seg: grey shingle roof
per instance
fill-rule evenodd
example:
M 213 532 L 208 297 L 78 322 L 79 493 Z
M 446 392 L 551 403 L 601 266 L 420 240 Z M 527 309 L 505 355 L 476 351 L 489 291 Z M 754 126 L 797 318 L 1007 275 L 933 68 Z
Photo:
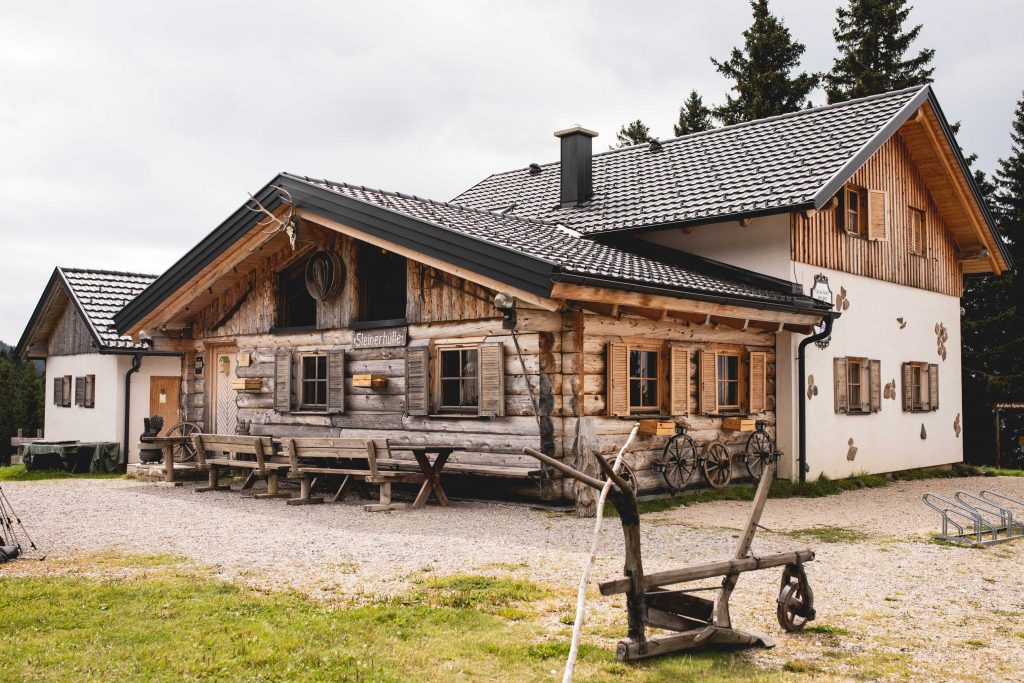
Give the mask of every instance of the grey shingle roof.
M 86 318 L 86 322 L 91 326 L 105 349 L 147 350 L 149 345 L 132 342 L 131 337 L 119 335 L 114 328 L 113 316 L 150 284 L 158 278 L 154 275 L 60 267 L 59 270 Z
M 687 255 L 680 256 L 688 260 L 687 266 L 659 261 L 597 242 L 563 226 L 480 209 L 347 184 L 290 175 L 291 178 L 452 231 L 541 260 L 552 265 L 557 272 L 612 280 L 699 294 L 739 298 L 750 301 L 789 305 L 813 305 L 809 297 L 793 293 L 789 284 L 736 268 L 727 268 L 738 275 L 735 279 L 725 276 L 709 262 Z
M 661 142 L 661 151 L 653 151 L 647 143 L 593 155 L 594 198 L 585 206 L 559 209 L 559 163 L 543 164 L 540 173 L 531 174 L 528 167 L 491 176 L 457 196 L 454 203 L 486 209 L 510 209 L 519 217 L 559 222 L 586 234 L 666 224 L 703 221 L 730 216 L 809 206 L 828 183 L 866 148 L 906 106 L 927 98 L 927 85 L 694 134 Z

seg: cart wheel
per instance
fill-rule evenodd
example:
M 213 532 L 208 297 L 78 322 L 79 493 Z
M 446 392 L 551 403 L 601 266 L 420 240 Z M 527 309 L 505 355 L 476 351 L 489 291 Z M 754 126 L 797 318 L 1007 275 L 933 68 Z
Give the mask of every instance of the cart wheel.
M 787 566 L 784 570 L 782 578 L 782 586 L 778 600 L 777 616 L 780 626 L 788 632 L 796 632 L 802 629 L 810 621 L 814 620 L 816 615 L 813 605 L 813 594 L 801 565 L 796 564 Z
M 690 436 L 678 435 L 669 440 L 665 447 L 663 454 L 663 467 L 662 474 L 670 490 L 679 491 L 683 489 L 692 477 L 697 468 L 697 450 L 696 445 Z
M 197 424 L 189 422 L 179 422 L 171 427 L 165 432 L 164 436 L 175 436 L 190 437 L 194 434 L 201 433 L 201 429 Z M 186 444 L 173 446 L 173 458 L 174 462 L 187 462 L 193 460 L 196 454 L 195 449 L 190 439 Z
M 750 476 L 757 480 L 760 479 L 772 456 L 773 446 L 770 436 L 764 431 L 755 431 L 748 439 L 745 451 L 745 465 Z
M 623 460 L 620 466 L 618 473 L 630 486 L 630 487 L 635 495 L 638 491 L 638 484 L 634 470 Z M 607 478 L 602 470 L 601 475 L 601 480 L 605 481 Z
M 701 464 L 704 476 L 708 484 L 714 488 L 721 488 L 730 483 L 732 476 L 732 465 L 730 453 L 725 445 L 720 441 L 714 441 L 705 447 L 704 457 Z

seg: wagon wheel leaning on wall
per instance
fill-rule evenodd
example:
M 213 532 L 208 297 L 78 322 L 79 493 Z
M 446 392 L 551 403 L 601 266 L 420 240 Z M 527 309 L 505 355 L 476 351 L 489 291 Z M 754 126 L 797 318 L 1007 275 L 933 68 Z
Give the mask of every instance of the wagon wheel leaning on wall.
M 633 469 L 624 460 L 620 463 L 620 467 L 618 473 L 623 480 L 628 483 L 634 494 L 638 493 L 638 483 L 636 475 Z M 607 476 L 603 471 L 600 476 L 602 481 L 607 481 Z
M 707 444 L 704 448 L 704 454 L 701 464 L 701 468 L 708 484 L 714 488 L 722 488 L 730 483 L 732 476 L 732 462 L 730 453 L 726 445 L 720 440 L 716 440 Z
M 190 422 L 179 422 L 168 429 L 164 436 L 171 437 L 189 437 L 186 441 L 173 447 L 173 462 L 188 462 L 194 459 L 196 454 L 191 438 L 193 434 L 201 433 L 201 428 L 197 424 Z
M 750 476 L 756 480 L 760 479 L 774 451 L 774 444 L 766 429 L 767 422 L 759 420 L 756 424 L 756 430 L 748 438 L 745 449 L 745 465 Z
M 684 427 L 677 427 L 677 433 L 669 439 L 663 452 L 662 462 L 657 464 L 657 468 L 660 468 L 667 484 L 672 491 L 679 491 L 683 489 L 697 470 L 699 461 L 697 447 L 694 441 L 685 431 Z

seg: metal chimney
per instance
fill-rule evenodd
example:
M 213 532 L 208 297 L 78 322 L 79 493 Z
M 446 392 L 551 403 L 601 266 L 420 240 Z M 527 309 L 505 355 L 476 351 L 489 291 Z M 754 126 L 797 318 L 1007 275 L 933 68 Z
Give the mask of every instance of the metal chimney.
M 554 133 L 561 141 L 561 158 L 560 207 L 565 208 L 578 206 L 590 200 L 593 194 L 592 165 L 592 138 L 597 137 L 597 133 L 577 125 Z

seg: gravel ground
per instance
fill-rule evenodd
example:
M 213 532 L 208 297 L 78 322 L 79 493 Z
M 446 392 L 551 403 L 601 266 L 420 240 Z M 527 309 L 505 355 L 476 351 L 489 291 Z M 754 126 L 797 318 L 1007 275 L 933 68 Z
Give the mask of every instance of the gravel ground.
M 457 502 L 450 508 L 367 514 L 356 501 L 331 505 L 289 507 L 279 500 L 259 500 L 228 492 L 197 494 L 191 485 L 176 489 L 130 480 L 56 480 L 6 484 L 2 486 L 41 547 L 60 560 L 111 549 L 126 553 L 174 553 L 215 568 L 220 576 L 269 588 L 294 588 L 318 597 L 358 598 L 401 593 L 426 572 L 510 572 L 560 588 L 561 604 L 549 617 L 553 634 L 566 629 L 557 619 L 571 612 L 574 589 L 590 542 L 593 521 L 509 504 Z M 950 495 L 956 490 L 986 488 L 1024 499 L 1024 478 L 977 478 L 898 482 L 884 489 L 868 489 L 826 498 L 770 500 L 761 523 L 773 532 L 760 532 L 753 547 L 756 554 L 813 546 L 818 559 L 807 567 L 820 624 L 834 632 L 786 635 L 774 617 L 779 570 L 743 574 L 732 601 L 734 625 L 767 633 L 779 643 L 775 649 L 750 651 L 748 657 L 768 668 L 803 671 L 824 679 L 1021 680 L 1024 676 L 1024 595 L 1018 586 L 1024 573 L 1024 541 L 977 550 L 943 546 L 929 540 L 937 528 L 937 515 L 920 502 L 927 490 Z M 747 503 L 715 502 L 644 516 L 644 563 L 648 572 L 729 557 L 748 510 Z M 610 646 L 626 629 L 621 602 L 594 595 L 588 637 Z M 614 578 L 621 569 L 621 536 L 616 519 L 607 519 L 595 579 Z M 822 542 L 800 532 L 819 526 L 845 527 L 856 532 L 841 542 Z

